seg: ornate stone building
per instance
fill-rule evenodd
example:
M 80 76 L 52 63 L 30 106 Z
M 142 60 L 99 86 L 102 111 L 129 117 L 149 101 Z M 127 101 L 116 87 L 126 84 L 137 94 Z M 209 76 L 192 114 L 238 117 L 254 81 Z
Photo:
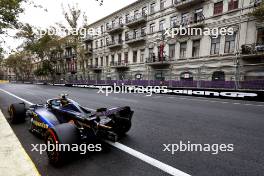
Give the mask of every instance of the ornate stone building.
M 60 75 L 63 79 L 94 80 L 223 80 L 227 81 L 238 80 L 264 79 L 264 25 L 256 22 L 253 18 L 247 15 L 260 3 L 252 0 L 231 0 L 227 1 L 215 0 L 139 0 L 134 3 L 115 12 L 89 25 L 89 28 L 94 28 L 102 31 L 102 35 L 98 36 L 92 36 L 88 35 L 83 41 L 86 55 L 85 60 L 78 60 L 70 47 L 65 47 L 64 58 L 69 60 L 65 74 Z M 234 35 L 219 35 L 218 39 L 211 36 L 199 35 L 190 35 L 170 37 L 163 35 L 167 29 L 179 27 L 180 25 L 196 28 L 232 28 L 234 31 Z

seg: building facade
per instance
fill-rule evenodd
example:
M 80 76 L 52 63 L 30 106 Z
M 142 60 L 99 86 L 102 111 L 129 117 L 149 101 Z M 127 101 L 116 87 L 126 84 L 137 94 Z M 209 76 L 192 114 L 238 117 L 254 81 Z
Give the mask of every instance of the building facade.
M 11 79 L 15 77 L 15 73 L 14 73 L 13 69 L 6 67 L 2 62 L 0 65 L 0 80 L 13 80 Z
M 64 60 L 61 66 L 57 64 L 56 69 L 60 70 L 63 68 L 64 72 L 58 72 L 58 79 L 73 80 L 187 80 L 221 80 L 223 81 L 264 80 L 264 24 L 256 22 L 253 18 L 248 15 L 258 4 L 259 2 L 251 0 L 231 0 L 227 1 L 215 0 L 210 1 L 206 0 L 139 0 L 134 3 L 117 11 L 88 26 L 103 32 L 98 36 L 93 36 L 87 35 L 83 42 L 85 53 L 85 59 L 78 59 L 74 53 L 71 47 L 66 46 L 63 55 Z M 196 28 L 231 28 L 235 31 L 233 35 L 220 35 L 216 38 L 209 35 L 190 35 L 170 37 L 165 34 L 167 29 L 179 27 L 181 25 Z

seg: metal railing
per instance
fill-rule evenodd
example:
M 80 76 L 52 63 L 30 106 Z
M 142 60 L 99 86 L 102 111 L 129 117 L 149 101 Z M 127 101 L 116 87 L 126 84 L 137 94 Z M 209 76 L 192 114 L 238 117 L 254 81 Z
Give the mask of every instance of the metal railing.
M 128 61 L 122 60 L 123 61 L 111 62 L 110 61 L 110 66 L 114 67 L 123 66 L 128 66 Z
M 113 30 L 122 28 L 124 25 L 121 23 L 113 23 L 112 25 L 108 25 L 106 28 L 107 31 L 112 31 Z
M 185 26 L 193 24 L 202 23 L 204 22 L 205 18 L 203 14 L 204 13 L 189 13 L 191 14 L 187 14 L 189 15 L 185 17 L 178 21 L 177 24 L 180 25 Z
M 140 14 L 136 14 L 138 15 L 131 16 L 127 18 L 126 19 L 126 24 L 132 23 L 135 22 L 146 19 L 147 18 L 147 14 L 146 13 L 142 13 Z
M 173 60 L 170 60 L 168 56 L 165 56 L 161 57 L 158 55 L 152 54 L 152 56 L 148 58 L 146 58 L 146 63 L 150 63 L 163 62 L 168 62 Z
M 109 41 L 105 44 L 110 47 L 112 46 L 121 45 L 123 44 L 123 40 L 119 39 L 117 40 L 115 40 Z
M 135 33 L 131 35 L 132 34 L 125 36 L 125 41 L 135 40 L 144 38 L 145 36 L 146 38 L 146 32 L 142 31 L 140 33 L 136 34 Z
M 264 52 L 264 41 L 263 43 L 259 43 L 245 44 L 241 46 L 241 54 L 257 54 L 259 52 Z

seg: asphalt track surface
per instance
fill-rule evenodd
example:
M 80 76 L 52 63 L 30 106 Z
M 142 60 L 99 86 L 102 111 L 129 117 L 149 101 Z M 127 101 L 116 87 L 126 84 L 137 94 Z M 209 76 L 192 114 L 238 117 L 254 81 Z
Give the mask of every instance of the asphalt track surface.
M 120 143 L 127 147 L 141 153 L 138 157 L 145 156 L 150 157 L 157 160 L 163 164 L 191 175 L 208 176 L 228 176 L 232 175 L 251 176 L 260 176 L 264 174 L 264 103 L 233 100 L 224 100 L 220 99 L 162 95 L 155 95 L 148 97 L 143 94 L 112 94 L 107 97 L 102 94 L 97 94 L 97 90 L 92 89 L 60 87 L 39 85 L 11 84 L 0 84 L 0 107 L 7 118 L 7 107 L 12 103 L 22 101 L 2 90 L 6 91 L 33 103 L 44 103 L 47 99 L 55 97 L 62 93 L 68 93 L 72 99 L 76 100 L 81 104 L 93 109 L 101 107 L 111 107 L 129 105 L 135 112 L 133 118 L 133 122 L 132 127 L 125 138 L 121 139 Z M 93 153 L 82 155 L 72 159 L 69 163 L 60 168 L 55 168 L 49 164 L 45 153 L 41 155 L 37 151 L 31 152 L 32 147 L 31 144 L 40 144 L 44 142 L 35 136 L 28 132 L 28 128 L 27 124 L 21 124 L 17 125 L 11 125 L 12 128 L 39 171 L 43 175 L 83 175 L 96 176 L 94 175 L 121 176 L 148 176 L 169 175 L 168 172 L 164 171 L 152 164 L 138 158 L 132 153 L 127 153 L 111 145 L 105 144 L 103 152 Z M 234 144 L 234 152 L 224 152 L 214 155 L 209 152 L 179 152 L 172 153 L 164 150 L 163 144 L 179 144 L 180 141 L 201 144 Z

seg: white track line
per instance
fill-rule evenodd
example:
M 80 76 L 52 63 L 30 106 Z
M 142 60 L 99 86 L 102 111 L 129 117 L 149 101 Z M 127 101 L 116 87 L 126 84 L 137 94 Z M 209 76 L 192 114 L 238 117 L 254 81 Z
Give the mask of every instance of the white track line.
M 113 143 L 113 142 L 108 141 L 104 141 L 110 145 L 115 147 L 137 158 L 159 169 L 171 175 L 176 176 L 190 176 L 190 175 L 171 166 L 157 160 L 144 154 L 133 149 L 118 142 Z M 33 105 L 33 103 L 26 100 L 22 98 L 17 96 L 14 94 L 7 91 L 3 89 L 0 89 L 2 91 L 9 95 L 14 97 L 30 105 Z M 93 110 L 95 109 L 91 109 L 89 110 Z
M 105 142 L 129 154 L 151 165 L 160 169 L 169 174 L 176 176 L 187 176 L 189 175 L 173 167 L 159 161 L 142 153 L 135 150 L 120 143 L 116 142 L 115 143 L 108 141 Z
M 2 91 L 20 100 L 30 105 L 32 105 L 34 104 L 26 100 L 11 93 L 3 89 L 0 89 Z

